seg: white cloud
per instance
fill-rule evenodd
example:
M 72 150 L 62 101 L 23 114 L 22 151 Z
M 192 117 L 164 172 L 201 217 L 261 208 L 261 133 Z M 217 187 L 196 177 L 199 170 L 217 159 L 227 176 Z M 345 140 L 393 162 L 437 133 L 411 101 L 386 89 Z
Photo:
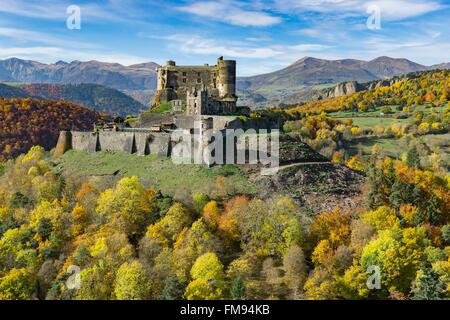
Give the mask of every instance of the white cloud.
M 297 44 L 299 45 L 289 46 L 290 50 L 291 49 L 298 51 L 321 51 L 326 49 L 331 48 L 331 46 L 319 44 Z
M 368 15 L 366 11 L 368 7 L 374 5 L 380 7 L 382 19 L 393 21 L 420 16 L 443 8 L 444 7 L 438 0 L 375 0 L 371 1 L 359 0 L 274 0 L 276 9 L 286 13 L 311 11 L 315 12 L 338 15 L 342 14 L 347 15 Z
M 229 24 L 246 27 L 247 26 L 262 27 L 274 25 L 280 23 L 281 21 L 280 17 L 273 16 L 264 12 L 241 8 L 242 4 L 234 1 L 206 1 L 204 2 L 195 2 L 185 6 L 178 7 L 178 10 L 199 16 L 215 20 L 222 21 Z
M 70 40 L 57 37 L 44 33 L 22 29 L 0 27 L 0 37 L 10 38 L 15 40 L 20 43 L 24 42 L 26 43 L 30 42 L 34 42 L 49 45 L 54 45 L 75 48 L 81 49 L 88 48 L 92 48 L 96 47 L 95 45 L 88 43 Z
M 67 9 L 69 5 L 80 5 L 81 11 L 82 19 L 88 19 L 92 22 L 104 21 L 132 21 L 136 22 L 136 20 L 131 20 L 126 16 L 136 14 L 135 8 L 132 5 L 133 1 L 115 0 L 108 0 L 100 4 L 79 4 L 75 1 L 69 0 L 42 0 L 31 3 L 34 1 L 26 0 L 0 0 L 2 2 L 0 6 L 0 13 L 5 13 L 20 16 L 40 19 L 45 20 L 60 20 L 64 21 L 68 18 Z
M 256 42 L 271 42 L 273 39 L 271 37 L 261 36 L 257 36 L 255 37 L 250 37 L 246 38 L 247 41 Z
M 71 61 L 75 60 L 86 61 L 94 60 L 111 63 L 119 63 L 123 65 L 131 65 L 151 61 L 148 57 L 142 57 L 118 53 L 107 53 L 72 50 L 58 47 L 40 46 L 34 47 L 0 47 L 0 59 L 6 59 L 15 57 L 20 59 L 33 60 L 45 63 L 53 63 L 59 60 Z
M 269 45 L 263 46 L 251 41 L 247 42 L 239 41 L 227 41 L 225 40 L 219 41 L 215 39 L 208 38 L 197 35 L 173 34 L 173 35 L 162 37 L 150 37 L 168 41 L 169 47 L 188 54 L 205 55 L 223 55 L 234 58 L 268 59 L 273 58 L 279 58 L 284 59 L 293 57 L 297 58 L 310 52 L 316 52 L 324 50 L 331 47 L 320 44 L 308 44 L 286 45 Z
M 196 36 L 180 34 L 176 34 L 162 38 L 169 41 L 169 46 L 173 46 L 182 52 L 203 55 L 223 55 L 240 58 L 269 58 L 283 54 L 284 52 L 271 47 L 263 47 L 247 46 L 243 44 L 240 45 L 236 43 L 227 43 L 217 41 L 217 40 Z

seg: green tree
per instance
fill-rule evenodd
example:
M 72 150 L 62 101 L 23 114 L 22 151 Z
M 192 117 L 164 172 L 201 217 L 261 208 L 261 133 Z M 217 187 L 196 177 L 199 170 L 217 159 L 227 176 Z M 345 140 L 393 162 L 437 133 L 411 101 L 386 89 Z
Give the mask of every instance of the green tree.
M 418 168 L 420 167 L 420 155 L 419 153 L 416 145 L 413 145 L 408 151 L 406 155 L 406 166 Z
M 183 294 L 185 289 L 185 285 L 179 281 L 179 279 L 175 276 L 171 276 L 166 280 L 164 288 L 160 296 L 161 301 L 162 300 L 180 300 L 183 298 Z
M 412 291 L 414 300 L 440 300 L 445 298 L 445 294 L 446 284 L 441 281 L 440 276 L 429 267 L 425 267 L 424 269 L 418 271 L 414 285 Z
M 198 279 L 213 280 L 221 283 L 224 279 L 224 272 L 222 264 L 215 253 L 210 252 L 204 254 L 197 259 L 194 264 L 191 270 L 191 275 L 193 279 Z
M 36 279 L 34 275 L 28 270 L 23 268 L 19 269 L 13 268 L 4 276 L 0 280 L 0 300 L 22 300 L 31 299 L 36 289 Z
M 244 298 L 245 297 L 246 289 L 244 281 L 242 278 L 242 277 L 239 276 L 233 279 L 231 287 L 230 292 L 232 299 L 236 300 L 240 300 Z
M 154 224 L 149 226 L 147 230 L 146 237 L 148 237 L 159 240 L 162 244 L 167 245 L 173 244 L 185 227 L 188 227 L 192 220 L 190 215 L 186 208 L 182 204 L 178 203 L 174 203 L 170 208 L 165 216 Z
M 450 225 L 448 224 L 443 226 L 442 227 L 442 236 L 444 240 L 447 245 L 450 245 Z
M 121 265 L 117 272 L 115 281 L 114 292 L 118 300 L 144 300 L 150 298 L 150 283 L 147 277 L 146 271 L 139 261 L 134 261 L 130 262 L 127 262 Z
M 144 189 L 136 176 L 122 178 L 113 189 L 106 189 L 99 197 L 96 210 L 102 216 L 106 217 L 108 221 L 112 222 L 119 230 L 130 236 L 138 236 L 144 231 L 147 224 L 153 217 L 156 212 L 156 206 L 153 200 Z
M 193 204 L 194 208 L 197 213 L 201 213 L 203 209 L 204 206 L 208 203 L 209 199 L 208 195 L 205 194 L 200 192 L 197 192 L 193 194 Z
M 205 300 L 218 299 L 222 296 L 224 281 L 224 272 L 222 264 L 215 253 L 210 252 L 198 257 L 191 270 L 191 274 L 193 281 L 190 282 L 186 289 L 185 298 L 189 300 L 198 299 Z
M 392 290 L 401 292 L 407 294 L 411 288 L 411 284 L 425 259 L 424 249 L 428 246 L 430 241 L 426 237 L 426 232 L 424 228 L 406 228 L 402 230 L 397 228 L 380 231 L 378 237 L 370 242 L 363 250 L 360 260 L 363 270 L 367 270 L 371 266 L 379 266 L 382 275 L 381 282 L 385 295 Z

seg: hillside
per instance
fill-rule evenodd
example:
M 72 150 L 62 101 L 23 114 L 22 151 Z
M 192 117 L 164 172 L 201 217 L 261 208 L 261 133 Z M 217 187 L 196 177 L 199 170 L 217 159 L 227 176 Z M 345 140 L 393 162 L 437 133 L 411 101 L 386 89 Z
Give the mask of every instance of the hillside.
M 82 104 L 96 111 L 111 114 L 118 114 L 124 116 L 131 114 L 137 114 L 147 107 L 127 95 L 117 90 L 103 86 L 92 84 L 68 84 L 64 85 L 56 84 L 27 84 L 11 86 L 0 83 L 0 97 L 9 98 L 21 98 L 28 97 L 36 99 L 53 100 L 59 100 L 70 101 L 74 103 Z
M 1 83 L 0 84 L 0 97 L 7 98 L 25 98 L 29 95 L 23 90 L 17 86 L 13 86 Z
M 18 156 L 21 153 L 27 152 L 32 146 L 39 145 L 48 150 L 55 147 L 59 134 L 60 130 L 91 130 L 94 122 L 101 118 L 98 113 L 82 106 L 67 102 L 38 100 L 32 99 L 8 99 L 0 98 L 0 161 Z
M 285 68 L 271 73 L 247 77 L 238 78 L 238 90 L 246 92 L 247 97 L 249 93 L 256 94 L 260 94 L 270 101 L 291 103 L 303 101 L 313 98 L 311 89 L 315 89 L 334 85 L 341 82 L 351 81 L 368 82 L 381 79 L 385 79 L 400 75 L 423 70 L 438 69 L 446 68 L 446 64 L 431 66 L 426 66 L 415 63 L 406 59 L 397 59 L 386 57 L 380 57 L 370 61 L 366 61 L 350 59 L 338 60 L 328 60 L 305 57 Z M 251 97 L 247 102 L 252 103 Z
M 406 81 L 418 78 L 434 71 L 418 71 L 391 77 L 393 78 L 379 80 L 375 80 L 368 82 L 349 81 L 340 83 L 334 86 L 321 89 L 311 90 L 305 90 L 284 99 L 284 103 L 289 104 L 294 104 L 302 101 L 327 99 L 334 98 L 346 95 L 350 95 L 359 92 L 369 90 L 377 89 L 377 88 L 390 86 L 398 82 Z M 444 67 L 445 63 L 441 66 Z M 445 68 L 441 68 L 443 71 Z
M 329 112 L 343 110 L 358 111 L 367 111 L 379 106 L 390 105 L 410 106 L 423 104 L 439 106 L 446 103 L 449 95 L 450 70 L 436 70 L 434 71 L 422 72 L 395 78 L 389 81 L 373 82 L 363 85 L 359 85 L 363 91 L 356 92 L 345 96 L 340 96 L 328 99 L 304 102 L 293 108 L 289 109 L 291 113 L 295 111 L 302 112 L 319 112 L 324 111 Z

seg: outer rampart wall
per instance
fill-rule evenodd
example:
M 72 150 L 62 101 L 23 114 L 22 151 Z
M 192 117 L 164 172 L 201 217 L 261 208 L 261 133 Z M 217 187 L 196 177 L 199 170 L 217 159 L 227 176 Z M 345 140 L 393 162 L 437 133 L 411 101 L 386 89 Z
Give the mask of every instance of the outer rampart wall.
M 71 141 L 70 145 L 64 145 L 64 151 L 72 149 L 78 151 L 94 152 L 103 151 L 114 151 L 123 152 L 131 154 L 145 155 L 154 154 L 165 157 L 170 156 L 171 145 L 170 134 L 161 132 L 150 133 L 144 132 L 128 132 L 104 131 L 96 133 L 90 132 L 82 132 L 73 131 L 69 132 L 61 132 L 60 135 L 64 135 L 64 139 L 59 139 L 67 144 L 67 141 Z M 70 136 L 70 140 L 66 138 Z

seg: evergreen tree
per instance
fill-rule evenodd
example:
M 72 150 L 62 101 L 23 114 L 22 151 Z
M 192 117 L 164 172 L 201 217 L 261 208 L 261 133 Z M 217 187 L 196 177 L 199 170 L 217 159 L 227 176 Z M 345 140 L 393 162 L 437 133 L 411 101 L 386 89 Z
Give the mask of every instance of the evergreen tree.
M 374 209 L 384 204 L 383 198 L 380 192 L 381 188 L 381 184 L 379 178 L 379 171 L 376 167 L 375 160 L 369 162 L 367 173 L 367 178 L 369 186 L 369 191 L 367 195 L 366 201 L 366 205 L 369 210 Z
M 404 199 L 405 187 L 403 183 L 400 178 L 396 177 L 394 184 L 392 185 L 392 189 L 391 193 L 389 197 L 390 206 L 398 210 L 403 203 L 405 202 Z
M 450 226 L 449 224 L 442 226 L 442 236 L 444 240 L 447 245 L 450 245 Z
M 415 145 L 409 149 L 406 156 L 406 164 L 408 167 L 412 167 L 419 168 L 420 166 L 420 156 L 416 146 Z
M 171 276 L 166 280 L 164 288 L 160 296 L 160 300 L 181 300 L 183 296 L 185 288 L 185 287 L 179 280 L 176 276 Z
M 442 218 L 441 212 L 438 205 L 438 201 L 435 195 L 433 193 L 426 205 L 428 216 L 429 222 L 435 225 L 439 225 L 443 223 Z
M 243 277 L 238 276 L 233 280 L 231 290 L 231 295 L 232 299 L 236 300 L 240 300 L 244 298 L 246 290 L 245 284 L 242 278 Z
M 439 279 L 439 275 L 435 272 L 429 267 L 425 267 L 425 269 L 418 272 L 414 287 L 412 291 L 414 300 L 440 300 L 444 298 L 445 284 Z

